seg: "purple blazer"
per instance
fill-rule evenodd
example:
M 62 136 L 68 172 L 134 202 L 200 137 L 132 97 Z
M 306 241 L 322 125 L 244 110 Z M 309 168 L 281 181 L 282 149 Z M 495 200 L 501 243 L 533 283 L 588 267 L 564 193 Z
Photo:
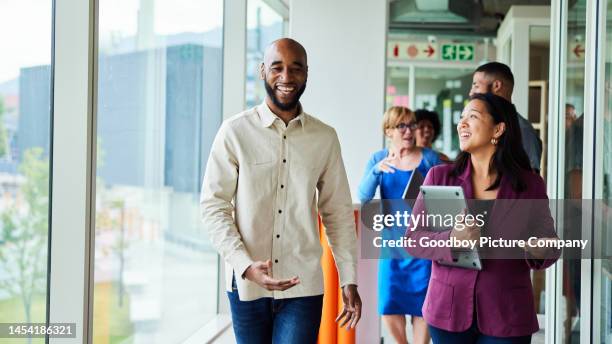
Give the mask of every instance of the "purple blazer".
M 483 259 L 481 271 L 441 265 L 438 261 L 452 261 L 451 248 L 424 248 L 418 246 L 420 237 L 429 237 L 433 239 L 449 239 L 451 231 L 434 232 L 417 228 L 415 231 L 409 231 L 405 234 L 416 241 L 417 246 L 406 249 L 411 255 L 432 260 L 432 272 L 425 301 L 422 309 L 423 315 L 428 324 L 447 331 L 460 332 L 467 330 L 472 324 L 475 305 L 478 328 L 485 335 L 500 337 L 525 336 L 538 331 L 539 327 L 535 311 L 533 291 L 530 276 L 530 269 L 545 269 L 554 263 L 560 255 L 560 250 L 553 253 L 550 259 L 535 259 L 527 253 L 521 253 L 521 259 Z M 497 233 L 525 233 L 529 228 L 529 233 L 537 233 L 536 237 L 557 237 L 548 205 L 545 184 L 540 176 L 526 170 L 521 177 L 527 184 L 526 190 L 518 193 L 513 190 L 508 179 L 502 176 L 497 199 L 508 199 L 509 205 L 519 199 L 542 199 L 538 206 L 528 208 L 528 215 L 512 206 L 502 208 L 495 203 L 491 211 L 487 227 Z M 473 199 L 473 191 L 471 179 L 471 166 L 469 162 L 466 169 L 460 176 L 451 177 L 450 172 L 453 166 L 449 164 L 434 166 L 427 174 L 424 185 L 462 186 L 466 199 Z M 418 213 L 426 208 L 420 194 L 412 213 Z

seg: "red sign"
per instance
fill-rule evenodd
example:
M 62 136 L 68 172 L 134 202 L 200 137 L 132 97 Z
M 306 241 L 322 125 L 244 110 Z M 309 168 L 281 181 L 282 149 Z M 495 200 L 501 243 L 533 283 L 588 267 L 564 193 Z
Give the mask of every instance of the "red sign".
M 388 58 L 394 60 L 438 60 L 438 47 L 436 43 L 416 42 L 389 41 L 388 46 Z

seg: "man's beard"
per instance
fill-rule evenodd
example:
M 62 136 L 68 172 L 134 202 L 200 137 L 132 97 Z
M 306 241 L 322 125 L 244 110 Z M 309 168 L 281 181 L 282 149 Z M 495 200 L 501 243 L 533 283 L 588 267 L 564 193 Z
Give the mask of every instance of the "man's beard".
M 305 90 L 306 86 L 305 82 L 299 90 L 298 90 L 296 95 L 292 101 L 288 103 L 282 103 L 277 97 L 273 88 L 269 85 L 267 81 L 264 80 L 264 83 L 267 94 L 270 98 L 275 106 L 279 108 L 280 110 L 284 111 L 288 111 L 294 109 L 297 105 L 301 96 Z

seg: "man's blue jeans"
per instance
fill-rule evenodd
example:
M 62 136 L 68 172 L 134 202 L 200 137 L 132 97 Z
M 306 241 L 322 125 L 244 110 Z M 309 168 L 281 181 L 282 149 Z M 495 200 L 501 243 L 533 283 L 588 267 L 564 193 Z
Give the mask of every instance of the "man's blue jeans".
M 237 343 L 242 344 L 260 343 L 265 344 L 278 344 L 282 343 L 311 344 L 316 343 L 320 324 L 323 300 L 323 295 L 284 299 L 262 298 L 252 301 L 240 301 L 234 281 L 231 292 L 227 292 L 232 315 L 233 327 Z

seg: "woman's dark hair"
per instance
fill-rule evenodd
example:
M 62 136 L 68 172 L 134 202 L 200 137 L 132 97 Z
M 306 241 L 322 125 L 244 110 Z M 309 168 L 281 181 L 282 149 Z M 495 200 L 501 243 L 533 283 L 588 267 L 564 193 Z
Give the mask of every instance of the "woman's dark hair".
M 433 127 L 434 133 L 432 142 L 434 142 L 437 138 L 441 132 L 441 125 L 438 114 L 435 112 L 429 111 L 424 109 L 420 109 L 415 111 L 416 121 L 418 123 L 424 120 L 430 121 Z
M 523 170 L 528 171 L 532 171 L 528 157 L 523 147 L 522 142 L 521 133 L 516 110 L 513 104 L 502 97 L 489 93 L 482 94 L 478 93 L 470 97 L 470 100 L 479 100 L 485 103 L 487 111 L 492 117 L 495 124 L 505 122 L 505 130 L 498 141 L 496 150 L 491 160 L 489 169 L 497 172 L 496 180 L 485 190 L 492 190 L 497 188 L 501 181 L 502 175 L 507 175 L 511 183 L 513 190 L 519 192 L 525 190 L 526 184 L 520 177 Z M 451 176 L 458 176 L 464 171 L 470 158 L 470 153 L 462 151 L 457 157 L 451 172 Z

